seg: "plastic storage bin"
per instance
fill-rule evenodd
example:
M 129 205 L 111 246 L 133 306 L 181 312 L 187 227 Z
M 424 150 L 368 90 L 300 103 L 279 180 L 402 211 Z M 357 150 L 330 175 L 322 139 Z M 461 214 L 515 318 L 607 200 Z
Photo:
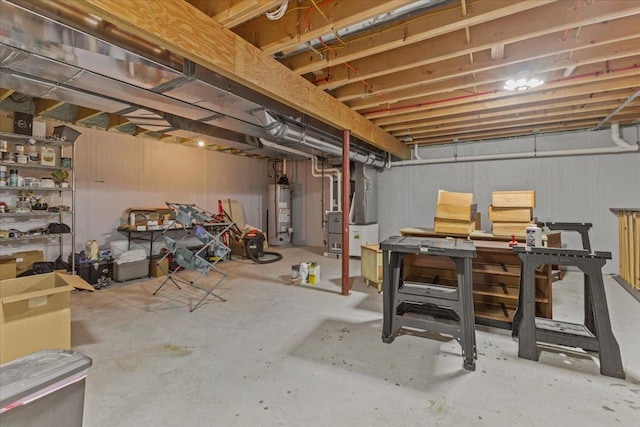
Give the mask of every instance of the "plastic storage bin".
M 88 369 L 92 364 L 92 360 L 81 353 L 63 350 L 43 350 L 0 365 L 0 424 L 4 427 L 33 427 L 50 426 L 81 427 L 83 423 L 85 384 Z
M 119 282 L 141 278 L 149 276 L 149 259 L 124 263 L 117 264 L 119 263 L 114 263 L 114 279 Z

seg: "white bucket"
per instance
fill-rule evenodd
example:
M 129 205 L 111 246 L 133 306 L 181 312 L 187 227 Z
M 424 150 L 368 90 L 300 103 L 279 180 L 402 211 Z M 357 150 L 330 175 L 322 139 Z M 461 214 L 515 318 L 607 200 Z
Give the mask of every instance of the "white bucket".
M 535 226 L 528 226 L 526 229 L 526 246 L 533 247 L 542 247 L 542 232 L 541 228 L 534 225 Z

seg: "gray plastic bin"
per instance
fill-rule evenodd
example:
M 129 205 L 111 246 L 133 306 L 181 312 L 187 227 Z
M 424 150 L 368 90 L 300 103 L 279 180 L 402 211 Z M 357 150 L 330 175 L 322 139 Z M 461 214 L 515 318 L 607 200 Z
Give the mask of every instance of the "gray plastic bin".
M 62 350 L 43 350 L 0 365 L 0 423 L 3 427 L 82 426 L 84 405 L 85 381 L 88 369 L 92 364 L 92 359 L 78 352 Z

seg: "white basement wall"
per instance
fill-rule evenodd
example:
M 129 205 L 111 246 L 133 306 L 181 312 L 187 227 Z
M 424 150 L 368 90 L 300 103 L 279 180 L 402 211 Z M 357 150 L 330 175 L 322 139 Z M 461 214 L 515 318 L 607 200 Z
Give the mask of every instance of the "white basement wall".
M 381 172 L 379 183 L 379 219 L 381 240 L 396 234 L 401 227 L 433 227 L 438 190 L 474 193 L 475 200 L 482 215 L 482 229 L 491 230 L 488 214 L 492 191 L 507 190 L 536 190 L 536 207 L 533 214 L 540 220 L 562 222 L 589 222 L 593 224 L 590 237 L 593 250 L 612 251 L 613 259 L 606 264 L 603 271 L 607 273 L 619 273 L 617 217 L 608 209 L 612 207 L 640 208 L 640 152 L 629 152 L 617 154 L 486 161 L 392 167 Z M 419 154 L 422 159 L 456 156 L 456 151 L 458 156 L 559 149 L 613 146 L 608 129 L 602 131 L 561 134 L 544 137 L 514 139 L 487 143 L 461 144 L 456 147 L 438 147 L 421 149 Z M 576 233 L 563 233 L 563 242 L 572 247 L 581 247 Z M 637 141 L 636 127 L 623 129 L 623 138 L 634 145 Z
M 166 206 L 164 202 L 192 203 L 212 212 L 218 212 L 218 199 L 233 199 L 243 203 L 245 222 L 264 229 L 266 224 L 263 214 L 266 204 L 268 184 L 270 180 L 267 175 L 267 161 L 144 139 L 118 133 L 78 128 L 82 134 L 77 141 L 74 161 L 76 185 L 76 252 L 82 250 L 87 239 L 96 239 L 102 248 L 112 240 L 123 240 L 127 237 L 115 231 L 124 218 L 123 214 L 130 207 L 155 207 Z

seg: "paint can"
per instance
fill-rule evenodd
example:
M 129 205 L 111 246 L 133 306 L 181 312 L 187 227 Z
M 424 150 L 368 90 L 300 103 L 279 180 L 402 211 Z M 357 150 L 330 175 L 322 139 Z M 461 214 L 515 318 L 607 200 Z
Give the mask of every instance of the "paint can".
M 540 227 L 534 225 L 526 227 L 526 246 L 533 247 L 542 247 L 542 231 Z
M 299 272 L 300 266 L 299 264 L 297 265 L 292 265 L 291 268 L 291 280 L 295 280 L 299 278 Z
M 308 271 L 308 283 L 314 285 L 320 282 L 320 268 L 319 264 L 315 263 L 311 263 L 309 266 Z
M 299 275 L 300 283 L 307 283 L 308 275 L 308 264 L 304 262 L 302 262 L 301 264 L 300 262 Z

